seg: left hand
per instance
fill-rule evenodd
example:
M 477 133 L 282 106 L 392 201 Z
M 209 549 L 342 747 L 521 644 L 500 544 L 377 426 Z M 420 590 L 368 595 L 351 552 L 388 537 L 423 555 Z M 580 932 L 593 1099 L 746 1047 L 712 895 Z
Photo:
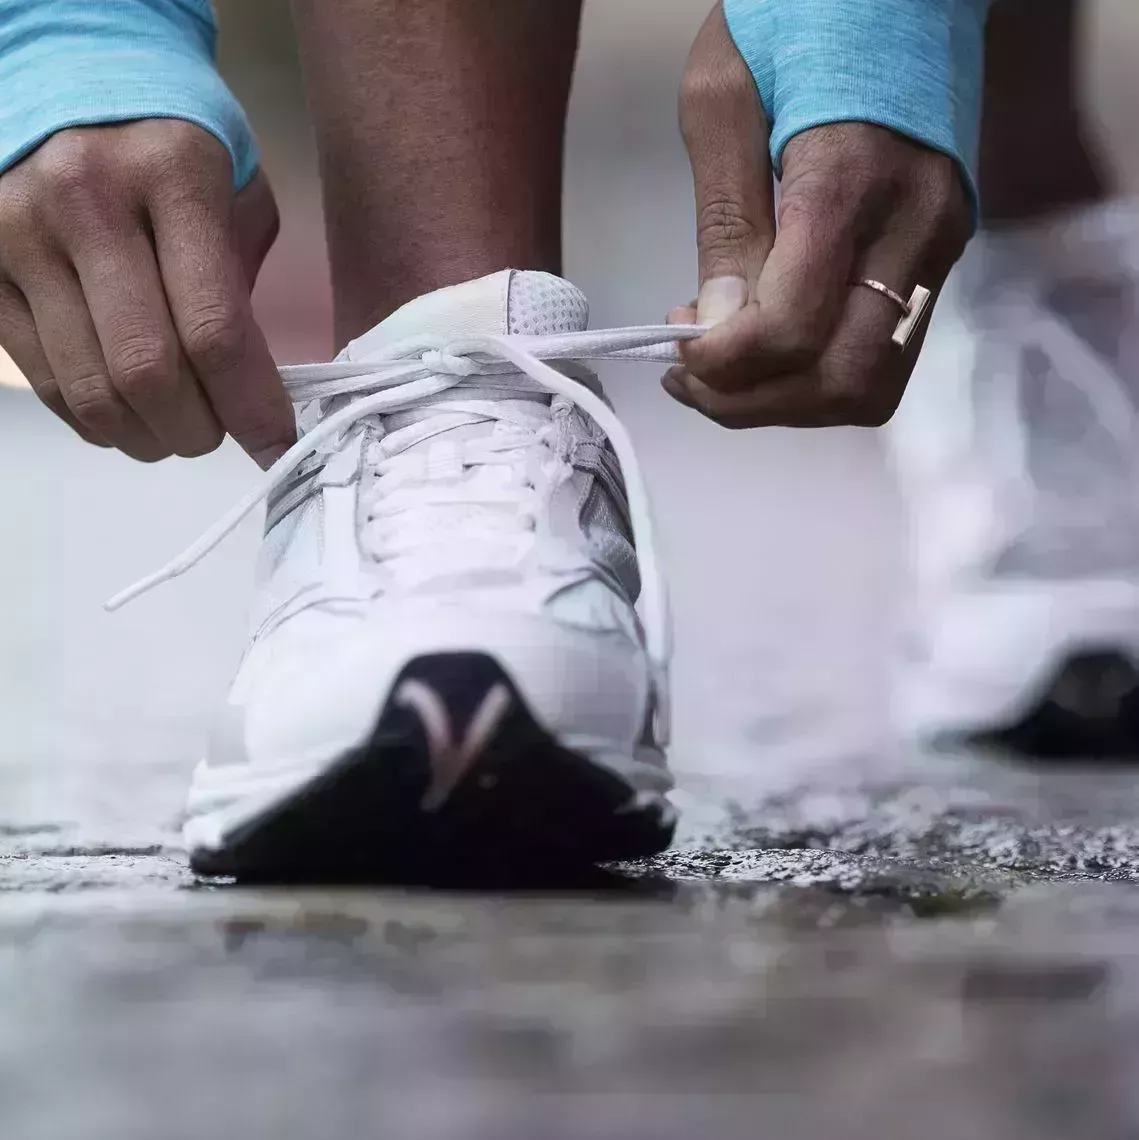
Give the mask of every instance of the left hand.
M 669 313 L 670 322 L 715 324 L 703 337 L 680 345 L 683 363 L 666 374 L 663 387 L 675 398 L 726 427 L 882 425 L 896 410 L 920 351 L 929 316 L 903 352 L 891 339 L 903 313 L 890 299 L 850 283 L 859 277 L 879 280 L 907 299 L 919 283 L 936 295 L 971 234 L 971 205 L 964 180 L 955 160 L 882 128 L 862 123 L 831 124 L 801 133 L 786 146 L 777 227 L 766 118 L 751 73 L 732 40 L 718 2 L 697 38 L 688 61 L 681 93 L 681 125 L 695 179 L 700 285 L 699 300 Z

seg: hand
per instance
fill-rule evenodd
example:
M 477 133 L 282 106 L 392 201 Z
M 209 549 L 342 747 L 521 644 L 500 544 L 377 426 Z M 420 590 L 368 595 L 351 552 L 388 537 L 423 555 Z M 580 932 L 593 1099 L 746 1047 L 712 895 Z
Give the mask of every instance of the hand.
M 892 301 L 866 288 L 850 287 L 853 279 L 872 277 L 907 298 L 918 283 L 937 294 L 971 233 L 971 208 L 964 180 L 954 160 L 881 128 L 859 123 L 827 125 L 795 136 L 786 148 L 777 227 L 766 118 L 750 71 L 736 48 L 718 3 L 698 36 L 687 65 L 680 103 L 681 125 L 695 179 L 700 285 L 699 300 L 669 313 L 672 323 L 714 323 L 708 334 L 680 346 L 683 364 L 667 373 L 663 386 L 677 399 L 727 427 L 882 425 L 896 410 L 924 339 L 924 325 L 903 352 L 890 339 L 903 314 Z
M 253 319 L 249 292 L 276 234 L 278 223 L 274 198 L 262 174 L 235 198 L 231 162 L 225 148 L 205 130 L 180 120 L 146 120 L 121 126 L 72 129 L 60 132 L 0 178 L 0 340 L 44 403 L 89 442 L 117 448 L 139 460 L 200 455 L 217 447 L 227 431 L 264 467 L 292 443 L 295 430 L 292 409 L 262 333 Z

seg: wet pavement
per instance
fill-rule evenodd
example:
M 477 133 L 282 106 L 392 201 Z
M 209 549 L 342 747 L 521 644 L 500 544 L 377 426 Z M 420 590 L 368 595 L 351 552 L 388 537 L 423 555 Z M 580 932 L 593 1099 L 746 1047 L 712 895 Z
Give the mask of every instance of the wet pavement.
M 670 556 L 677 620 L 677 767 L 685 825 L 673 853 L 568 882 L 536 867 L 494 890 L 244 889 L 191 877 L 176 846 L 183 789 L 240 650 L 257 526 L 252 523 L 189 577 L 111 618 L 98 603 L 191 539 L 247 488 L 251 469 L 231 448 L 205 461 L 142 468 L 76 444 L 22 394 L 0 392 L 0 1081 L 0 1135 L 6 1140 L 164 1140 L 383 1136 L 387 1140 L 636 1140 L 747 1139 L 1132 1140 L 1139 1134 L 1139 891 L 1139 782 L 1130 768 L 1026 768 L 977 754 L 921 756 L 894 743 L 885 711 L 904 548 L 895 497 L 874 432 L 725 434 L 662 400 L 651 371 L 638 367 L 605 376 L 642 452 Z M 570 273 L 592 297 L 595 325 L 653 320 L 691 293 L 690 190 L 672 119 L 672 84 L 700 12 L 659 21 L 651 44 L 621 25 L 622 5 L 596 6 L 588 20 L 569 154 L 566 218 Z M 280 251 L 275 280 L 296 283 L 313 233 Z M 284 199 L 285 213 L 313 208 L 311 178 Z
M 685 847 L 658 859 L 536 889 L 429 893 L 387 889 L 253 890 L 195 880 L 171 850 L 77 851 L 43 833 L 6 836 L 0 916 L 0 1094 L 7 1137 L 178 1140 L 212 1133 L 256 1137 L 381 1135 L 420 1138 L 686 1140 L 691 1137 L 989 1138 L 1135 1137 L 1139 1100 L 1131 1076 L 1139 1045 L 1139 895 L 1128 881 L 1139 873 L 1134 830 L 1099 814 L 1047 824 L 1006 797 L 982 805 L 978 779 L 969 793 L 919 785 L 836 797 L 821 788 L 737 812 L 730 845 Z

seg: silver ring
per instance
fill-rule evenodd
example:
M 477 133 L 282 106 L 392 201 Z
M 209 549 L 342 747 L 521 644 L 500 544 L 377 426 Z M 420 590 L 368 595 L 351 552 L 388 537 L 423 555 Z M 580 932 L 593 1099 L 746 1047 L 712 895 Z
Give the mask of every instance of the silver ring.
M 930 290 L 917 285 L 909 301 L 883 283 L 872 279 L 859 279 L 854 281 L 852 285 L 868 288 L 887 298 L 899 307 L 903 315 L 892 337 L 893 343 L 900 348 L 905 349 L 928 308 L 931 298 Z
M 893 301 L 901 310 L 904 317 L 909 317 L 912 311 L 911 304 L 905 300 L 902 296 L 883 283 L 872 279 L 859 279 L 854 282 L 855 285 L 869 288 Z

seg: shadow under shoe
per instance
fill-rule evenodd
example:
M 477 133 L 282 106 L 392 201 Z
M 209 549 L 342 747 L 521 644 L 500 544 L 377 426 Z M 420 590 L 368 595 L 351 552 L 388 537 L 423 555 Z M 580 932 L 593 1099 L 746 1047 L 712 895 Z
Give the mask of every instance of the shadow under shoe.
M 1039 701 L 1015 724 L 983 730 L 970 735 L 968 741 L 1040 761 L 1100 760 L 1139 761 L 1139 669 L 1134 661 L 1119 651 L 1104 649 L 1071 654 L 1057 670 Z

